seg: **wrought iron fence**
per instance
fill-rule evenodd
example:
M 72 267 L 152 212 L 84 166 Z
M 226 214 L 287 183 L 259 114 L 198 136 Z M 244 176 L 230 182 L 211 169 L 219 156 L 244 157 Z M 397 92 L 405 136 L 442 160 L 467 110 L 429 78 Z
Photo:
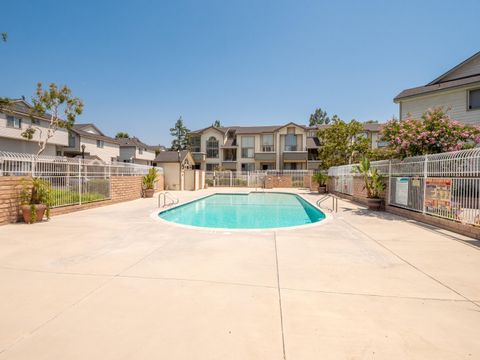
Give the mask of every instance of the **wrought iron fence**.
M 468 224 L 480 226 L 480 148 L 466 150 L 406 158 L 402 160 L 388 160 L 372 162 L 371 166 L 378 169 L 379 173 L 388 178 L 389 190 L 387 198 L 387 204 Z M 335 177 L 334 190 L 341 193 L 352 194 L 354 189 L 345 183 L 353 182 L 354 175 L 352 171 L 355 164 L 329 168 L 329 175 Z
M 310 170 L 260 170 L 258 171 L 243 172 L 231 171 L 207 171 L 205 174 L 205 178 L 206 184 L 211 187 L 242 187 L 261 188 L 265 186 L 265 180 L 267 176 L 286 176 L 291 178 L 292 187 L 301 188 L 310 186 L 304 182 L 305 176 L 310 176 L 318 171 Z
M 50 183 L 52 188 L 53 207 L 81 204 L 91 202 L 110 199 L 111 195 L 111 176 L 141 176 L 147 174 L 151 166 L 125 163 L 114 163 L 108 164 L 98 160 L 75 158 L 43 156 L 6 152 L 0 152 L 0 176 L 18 176 L 42 178 Z M 160 174 L 164 173 L 162 168 L 157 168 Z

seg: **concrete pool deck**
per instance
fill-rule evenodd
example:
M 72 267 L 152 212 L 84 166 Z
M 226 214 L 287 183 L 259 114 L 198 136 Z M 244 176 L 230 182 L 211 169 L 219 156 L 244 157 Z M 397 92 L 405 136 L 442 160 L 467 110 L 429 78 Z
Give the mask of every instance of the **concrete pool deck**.
M 275 359 L 480 359 L 480 248 L 477 241 L 385 213 L 373 213 L 346 201 L 339 201 L 339 211 L 325 224 L 287 231 L 233 232 L 186 228 L 153 220 L 149 215 L 156 209 L 157 199 L 141 199 L 133 201 L 54 217 L 51 221 L 33 225 L 17 224 L 0 227 L 0 359 Z M 183 202 L 214 192 L 233 192 L 239 189 L 209 189 L 196 192 L 174 192 Z M 321 196 L 298 190 L 293 190 L 313 202 Z

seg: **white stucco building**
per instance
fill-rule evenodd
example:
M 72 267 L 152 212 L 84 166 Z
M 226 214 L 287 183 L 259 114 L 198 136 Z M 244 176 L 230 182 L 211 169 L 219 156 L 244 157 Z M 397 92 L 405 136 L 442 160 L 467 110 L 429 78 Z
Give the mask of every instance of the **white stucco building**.
M 106 136 L 95 124 L 90 123 L 88 124 L 76 124 L 69 130 L 68 145 L 65 147 L 61 148 L 59 155 L 62 155 L 72 157 L 79 157 L 84 156 L 88 158 L 97 158 L 106 163 L 116 162 L 120 154 L 120 147 L 119 143 L 116 139 Z
M 45 139 L 50 119 L 46 116 L 39 116 L 34 113 L 32 105 L 21 98 L 16 100 L 11 100 L 11 104 L 0 111 L 0 151 L 5 151 L 32 154 L 37 154 L 39 150 L 39 140 Z M 47 145 L 42 155 L 56 156 L 61 147 L 68 145 L 68 131 L 60 128 L 55 133 L 48 141 Z M 36 130 L 30 141 L 20 135 L 31 126 L 39 128 L 42 131 Z

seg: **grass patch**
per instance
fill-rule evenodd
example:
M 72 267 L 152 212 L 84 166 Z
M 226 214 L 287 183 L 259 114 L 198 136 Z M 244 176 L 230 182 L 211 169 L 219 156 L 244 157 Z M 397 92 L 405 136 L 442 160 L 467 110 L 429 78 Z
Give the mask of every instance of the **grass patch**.
M 78 204 L 80 201 L 80 197 L 78 191 L 65 190 L 61 189 L 52 189 L 53 206 L 59 206 L 73 204 Z M 82 194 L 81 198 L 81 202 L 84 203 L 92 202 L 107 199 L 106 195 L 96 192 L 87 192 Z

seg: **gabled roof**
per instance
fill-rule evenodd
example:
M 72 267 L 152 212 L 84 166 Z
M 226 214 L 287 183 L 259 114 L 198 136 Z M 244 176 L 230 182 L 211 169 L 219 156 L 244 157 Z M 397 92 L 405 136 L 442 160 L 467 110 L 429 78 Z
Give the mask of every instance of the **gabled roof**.
M 439 83 L 449 75 L 453 73 L 460 68 L 463 67 L 468 64 L 480 57 L 480 51 L 470 57 L 454 67 L 449 70 L 431 82 L 427 84 L 427 86 Z
M 229 131 L 233 131 L 237 134 L 246 134 L 267 133 L 271 133 L 277 131 L 282 128 L 292 125 L 300 127 L 306 129 L 306 127 L 292 122 L 282 125 L 255 126 L 242 126 L 216 127 L 212 126 L 194 131 L 190 132 L 193 134 L 200 134 L 205 131 L 212 128 L 217 130 L 224 134 Z
M 151 146 L 148 145 L 144 143 L 136 137 L 131 137 L 133 138 L 118 138 L 116 139 L 120 145 L 122 147 L 134 147 L 141 148 L 154 151 Z
M 95 131 L 97 131 L 99 135 L 101 135 L 105 136 L 104 134 L 95 124 L 91 123 L 85 123 L 83 124 L 74 124 L 73 127 L 74 129 L 86 131 L 85 129 L 89 127 L 91 127 L 95 129 Z
M 451 89 L 462 86 L 467 85 L 478 83 L 480 86 L 480 73 L 479 75 L 441 83 L 413 88 L 409 89 L 403 91 L 394 98 L 394 102 L 398 102 L 400 100 L 405 98 L 429 93 L 437 91 Z
M 92 124 L 74 124 L 70 130 L 72 132 L 82 137 L 91 139 L 98 140 L 115 144 L 119 144 L 117 140 L 117 139 L 106 136 L 94 125 Z M 86 127 L 90 127 L 91 126 L 98 130 L 99 134 L 92 133 L 84 130 Z
M 179 152 L 175 151 L 163 151 L 159 153 L 153 162 L 160 163 L 174 163 L 183 162 L 185 159 L 190 153 L 188 150 L 183 150 Z
M 43 115 L 36 113 L 34 107 L 24 99 L 9 99 L 10 104 L 8 106 L 4 106 L 5 111 L 9 111 L 20 114 L 26 116 L 30 116 L 47 121 L 50 121 L 50 114 L 48 113 L 43 114 Z
M 480 84 L 480 52 L 478 52 L 446 72 L 437 78 L 425 85 L 404 90 L 394 98 L 394 102 L 398 103 L 401 99 L 443 90 L 453 89 L 457 87 L 478 83 Z M 456 77 L 451 76 L 458 72 Z

